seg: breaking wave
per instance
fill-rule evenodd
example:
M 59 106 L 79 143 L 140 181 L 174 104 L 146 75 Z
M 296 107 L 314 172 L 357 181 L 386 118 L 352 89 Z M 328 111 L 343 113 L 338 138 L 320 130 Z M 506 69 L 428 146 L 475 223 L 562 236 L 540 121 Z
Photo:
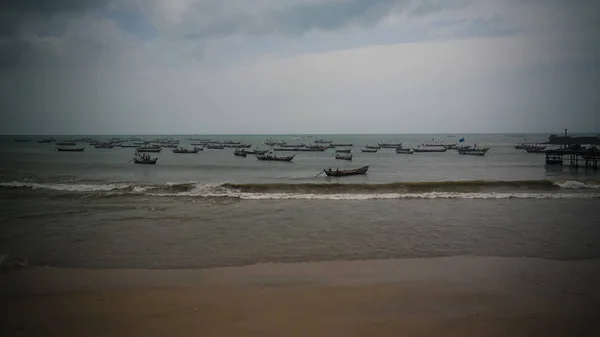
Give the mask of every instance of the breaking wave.
M 9 256 L 9 254 L 0 254 L 0 273 L 2 272 L 6 272 L 12 270 L 24 268 L 28 266 L 28 262 L 25 260 L 18 259 L 14 259 Z
M 302 199 L 323 200 L 365 200 L 388 199 L 571 199 L 600 198 L 600 194 L 594 191 L 600 188 L 598 183 L 573 181 L 555 182 L 547 180 L 536 180 L 534 181 L 454 181 L 432 182 L 399 182 L 384 184 L 307 183 L 299 184 L 277 183 L 253 184 L 234 184 L 230 183 L 212 184 L 193 182 L 157 184 L 116 183 L 108 184 L 59 184 L 20 182 L 0 183 L 1 189 L 38 190 L 53 193 L 91 196 L 95 195 L 102 196 L 142 195 L 160 197 L 202 197 L 233 198 L 252 200 Z

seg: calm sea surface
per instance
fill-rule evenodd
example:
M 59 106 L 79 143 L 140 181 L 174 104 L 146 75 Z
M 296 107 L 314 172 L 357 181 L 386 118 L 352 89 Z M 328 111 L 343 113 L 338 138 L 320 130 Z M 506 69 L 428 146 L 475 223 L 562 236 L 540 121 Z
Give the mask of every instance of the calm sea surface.
M 353 161 L 336 160 L 333 149 L 322 152 L 297 152 L 293 162 L 262 162 L 251 156 L 235 157 L 232 149 L 202 151 L 197 154 L 173 154 L 170 148 L 152 156 L 159 157 L 157 165 L 135 165 L 129 162 L 133 158 L 134 148 L 97 149 L 86 144 L 85 152 L 56 152 L 56 144 L 38 144 L 39 137 L 0 137 L 0 152 L 4 159 L 0 165 L 0 265 L 8 267 L 22 264 L 98 268 L 128 267 L 151 268 L 195 268 L 268 262 L 470 255 L 536 257 L 559 259 L 600 258 L 600 188 L 600 171 L 562 167 L 544 167 L 544 154 L 530 154 L 513 148 L 516 143 L 523 141 L 523 135 L 495 135 L 369 135 L 272 136 L 290 143 L 309 143 L 318 138 L 330 139 L 337 143 L 353 143 Z M 485 157 L 463 156 L 454 151 L 439 153 L 396 154 L 393 149 L 382 149 L 377 153 L 362 153 L 359 148 L 382 141 L 403 142 L 406 148 L 434 140 L 445 143 L 456 143 L 463 136 L 466 144 L 492 147 Z M 341 178 L 315 177 L 325 168 L 351 168 L 371 165 L 367 175 Z M 231 135 L 227 136 L 193 136 L 218 140 L 236 140 L 266 149 L 263 136 Z M 191 136 L 170 136 L 188 148 Z M 548 135 L 527 135 L 529 142 L 546 141 Z M 92 137 L 100 140 L 119 136 Z M 150 140 L 158 136 L 136 136 Z M 25 138 L 31 142 L 13 142 Z

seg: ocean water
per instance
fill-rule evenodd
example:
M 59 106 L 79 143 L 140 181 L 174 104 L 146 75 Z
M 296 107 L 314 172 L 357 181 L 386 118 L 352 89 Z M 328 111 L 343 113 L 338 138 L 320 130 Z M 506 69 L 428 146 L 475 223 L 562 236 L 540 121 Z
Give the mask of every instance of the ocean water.
M 532 257 L 559 259 L 600 258 L 600 229 L 598 225 L 600 198 L 600 172 L 591 169 L 544 166 L 544 154 L 530 154 L 513 148 L 525 135 L 493 135 L 364 135 L 272 136 L 290 143 L 309 143 L 320 137 L 339 143 L 353 143 L 353 161 L 335 160 L 334 149 L 323 152 L 297 152 L 293 162 L 262 162 L 251 156 L 235 157 L 232 149 L 202 151 L 197 154 L 173 154 L 170 148 L 152 156 L 159 157 L 157 165 L 137 165 L 130 163 L 134 148 L 97 149 L 89 145 L 84 152 L 57 152 L 54 144 L 38 144 L 39 137 L 0 137 L 0 152 L 5 159 L 0 165 L 0 266 L 40 265 L 95 268 L 193 268 L 275 262 L 470 255 Z M 485 157 L 462 156 L 452 150 L 442 153 L 396 154 L 393 149 L 382 149 L 377 153 L 362 153 L 359 148 L 382 141 L 403 142 L 405 148 L 433 140 L 453 144 L 465 136 L 465 143 L 492 146 Z M 325 168 L 351 168 L 370 165 L 367 175 L 338 178 L 316 176 Z M 264 135 L 193 136 L 218 140 L 238 140 L 263 148 Z M 528 141 L 545 141 L 548 135 L 527 135 Z M 189 136 L 172 136 L 189 148 Z M 13 142 L 17 138 L 30 138 L 31 142 Z M 99 140 L 118 136 L 92 137 Z M 151 139 L 158 136 L 136 136 Z

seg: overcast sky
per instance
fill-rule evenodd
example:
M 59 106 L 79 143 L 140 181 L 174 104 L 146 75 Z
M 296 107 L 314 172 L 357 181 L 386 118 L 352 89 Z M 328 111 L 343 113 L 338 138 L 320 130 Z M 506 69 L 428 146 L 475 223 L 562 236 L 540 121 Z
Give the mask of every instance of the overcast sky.
M 600 1 L 594 0 L 146 0 L 3 0 L 0 5 L 0 133 L 75 133 L 79 134 L 170 133 L 382 133 L 557 132 L 566 128 L 583 132 L 600 132 Z

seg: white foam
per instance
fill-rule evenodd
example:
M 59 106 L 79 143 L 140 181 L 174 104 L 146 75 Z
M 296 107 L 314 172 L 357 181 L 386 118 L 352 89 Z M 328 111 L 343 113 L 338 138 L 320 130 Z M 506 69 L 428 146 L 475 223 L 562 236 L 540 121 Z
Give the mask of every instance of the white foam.
M 168 193 L 164 194 L 158 193 L 148 195 L 159 196 L 214 197 L 220 197 L 237 198 L 245 200 L 369 200 L 392 199 L 581 199 L 600 198 L 600 193 L 496 193 L 492 192 L 488 193 L 470 193 L 448 192 L 406 193 L 385 193 L 331 194 L 297 193 L 254 193 L 238 192 L 219 187 L 220 191 L 216 191 L 213 185 L 205 185 L 188 192 L 178 193 Z
M 110 191 L 120 189 L 127 189 L 131 187 L 131 185 L 122 183 L 118 184 L 64 184 L 58 183 L 54 184 L 50 183 L 24 183 L 15 181 L 10 183 L 0 183 L 0 187 L 21 188 L 42 189 L 58 191 L 77 192 L 95 192 Z
M 584 188 L 599 189 L 600 185 L 584 184 L 586 183 L 575 181 L 567 181 L 563 182 L 556 182 L 555 185 L 561 187 L 561 188 L 578 189 L 586 189 Z

